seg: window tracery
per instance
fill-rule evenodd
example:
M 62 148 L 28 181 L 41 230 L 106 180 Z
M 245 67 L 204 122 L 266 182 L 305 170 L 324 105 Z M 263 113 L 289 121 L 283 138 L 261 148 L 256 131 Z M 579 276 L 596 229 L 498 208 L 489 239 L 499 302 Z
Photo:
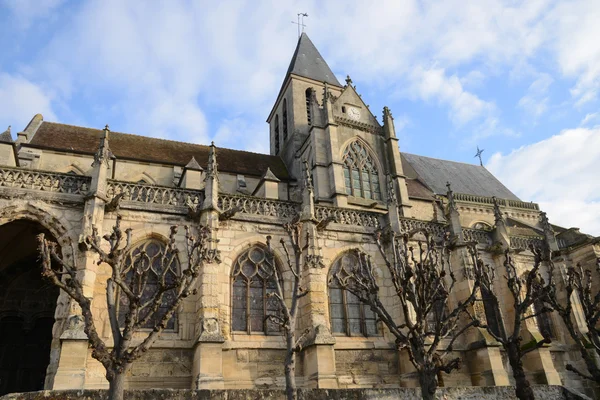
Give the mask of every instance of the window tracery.
M 351 252 L 347 252 L 337 259 L 332 266 L 328 282 L 329 301 L 331 332 L 335 334 L 344 334 L 348 336 L 374 336 L 379 334 L 375 313 L 370 310 L 369 306 L 364 305 L 359 299 L 347 290 L 343 290 L 336 276 L 339 275 L 343 276 L 352 274 L 352 270 L 357 267 L 358 263 L 357 256 Z
M 147 282 L 137 290 L 141 292 L 141 304 L 144 304 L 153 298 L 161 286 L 169 286 L 175 284 L 180 268 L 179 260 L 175 254 L 169 251 L 164 243 L 156 239 L 149 239 L 132 248 L 126 256 L 124 265 L 126 281 L 131 287 L 135 281 L 134 274 L 138 271 L 148 271 Z M 138 320 L 148 319 L 141 327 L 151 328 L 163 318 L 168 309 L 168 304 L 172 304 L 176 295 L 175 289 L 170 289 L 164 293 L 161 304 L 153 315 L 148 316 L 152 311 L 152 303 L 138 310 Z M 123 327 L 129 308 L 129 300 L 125 294 L 120 293 L 118 307 L 119 323 Z M 166 329 L 175 329 L 177 317 L 175 313 L 172 318 L 167 322 Z M 163 278 L 165 283 L 160 285 Z
M 343 154 L 343 167 L 346 191 L 347 194 L 357 197 L 376 200 L 381 200 L 381 195 L 378 170 L 373 159 L 365 147 L 360 141 L 356 140 L 348 145 Z
M 276 285 L 273 278 L 274 272 L 271 266 L 275 264 L 272 260 L 268 260 L 269 256 L 263 247 L 255 245 L 240 255 L 235 262 L 232 272 L 232 330 L 240 332 L 253 333 L 278 334 L 280 330 L 279 325 L 266 318 L 270 315 L 279 315 L 280 309 L 278 299 L 268 294 L 276 292 Z
M 307 124 L 310 125 L 312 124 L 311 102 L 312 89 L 308 88 L 305 93 L 306 103 L 307 120 Z

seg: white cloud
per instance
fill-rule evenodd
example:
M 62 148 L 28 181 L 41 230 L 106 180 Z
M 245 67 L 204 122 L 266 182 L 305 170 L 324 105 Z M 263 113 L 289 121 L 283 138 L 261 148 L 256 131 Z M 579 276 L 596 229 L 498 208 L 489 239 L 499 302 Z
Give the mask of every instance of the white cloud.
M 600 112 L 596 112 L 592 113 L 588 113 L 583 119 L 580 124 L 580 126 L 585 126 L 594 121 L 595 120 L 600 120 Z
M 6 126 L 12 125 L 13 129 L 13 140 L 17 132 L 23 129 L 35 114 L 39 113 L 43 114 L 44 118 L 56 119 L 52 104 L 52 98 L 38 85 L 20 76 L 15 76 L 4 73 L 0 73 L 0 131 L 4 131 Z
M 545 140 L 519 148 L 507 155 L 496 153 L 490 158 L 487 168 L 492 172 L 524 201 L 534 201 L 540 203 L 542 209 L 548 212 L 552 222 L 565 227 L 577 226 L 584 232 L 600 236 L 600 181 L 597 176 L 600 159 L 600 128 L 589 129 L 578 128 L 566 130 Z
M 435 67 L 429 68 L 424 68 L 420 66 L 414 69 L 411 75 L 412 84 L 408 91 L 414 96 L 426 101 L 437 99 L 440 103 L 450 106 L 449 117 L 456 125 L 461 126 L 475 119 L 491 114 L 495 108 L 493 104 L 482 100 L 474 94 L 464 90 L 459 78 L 455 75 L 447 76 L 446 71 L 442 68 Z
M 529 87 L 526 95 L 521 98 L 517 105 L 528 113 L 528 117 L 530 116 L 536 119 L 542 116 L 547 111 L 549 102 L 548 91 L 550 86 L 554 80 L 548 73 L 541 73 L 537 78 Z

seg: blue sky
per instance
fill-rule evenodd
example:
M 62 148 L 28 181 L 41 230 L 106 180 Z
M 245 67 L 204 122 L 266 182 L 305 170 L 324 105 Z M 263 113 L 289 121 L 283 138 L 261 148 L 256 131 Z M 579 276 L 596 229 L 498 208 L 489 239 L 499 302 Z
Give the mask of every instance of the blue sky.
M 38 112 L 47 120 L 99 128 L 108 123 L 113 130 L 200 143 L 215 141 L 216 145 L 266 153 L 268 132 L 265 122 L 297 42 L 296 12 L 307 12 L 307 32 L 341 82 L 348 73 L 374 114 L 379 117 L 384 104 L 392 108 L 402 151 L 474 164 L 476 145 L 484 149 L 484 164 L 523 200 L 539 202 L 556 224 L 579 227 L 585 232 L 600 235 L 600 42 L 600 1 L 507 0 L 381 1 L 374 5 L 367 1 L 230 1 L 212 2 L 186 1 L 152 2 L 37 0 L 0 0 L 0 127 L 13 125 L 13 137 Z

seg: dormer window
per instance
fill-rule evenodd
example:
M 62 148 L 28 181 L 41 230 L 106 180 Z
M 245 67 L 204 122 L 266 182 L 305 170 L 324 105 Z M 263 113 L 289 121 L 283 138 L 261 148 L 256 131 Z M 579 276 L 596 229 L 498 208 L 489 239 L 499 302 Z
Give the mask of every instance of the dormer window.
M 381 200 L 379 177 L 378 171 L 373 159 L 363 144 L 358 140 L 353 142 L 345 149 L 343 157 L 344 166 L 343 168 L 345 181 L 346 193 L 352 196 L 375 200 Z
M 288 127 L 287 108 L 287 102 L 285 98 L 283 101 L 283 109 L 282 113 L 283 121 L 283 142 L 285 143 L 288 137 Z
M 275 117 L 275 120 L 274 125 L 275 123 L 274 131 L 274 138 L 275 154 L 278 154 L 280 149 L 279 127 L 279 118 L 278 113 Z

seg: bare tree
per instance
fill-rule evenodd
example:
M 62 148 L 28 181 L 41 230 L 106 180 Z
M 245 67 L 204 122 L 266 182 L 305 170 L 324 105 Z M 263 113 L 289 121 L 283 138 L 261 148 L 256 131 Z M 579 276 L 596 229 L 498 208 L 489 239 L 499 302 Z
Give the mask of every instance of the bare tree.
M 546 337 L 532 345 L 525 348 L 521 347 L 522 337 L 521 330 L 526 320 L 539 317 L 553 310 L 544 306 L 541 310 L 532 311 L 534 304 L 542 302 L 550 290 L 549 282 L 545 281 L 540 273 L 540 267 L 543 262 L 543 251 L 538 248 L 531 247 L 531 251 L 535 254 L 533 268 L 520 276 L 508 249 L 505 252 L 504 269 L 506 282 L 514 302 L 514 311 L 512 329 L 508 333 L 500 319 L 492 324 L 488 323 L 482 325 L 494 339 L 502 345 L 507 354 L 513 373 L 516 385 L 515 389 L 517 398 L 521 400 L 534 400 L 534 394 L 530 384 L 525 375 L 522 359 L 525 355 L 551 342 L 550 338 Z M 480 261 L 482 268 L 475 269 L 476 279 L 479 280 L 484 301 L 496 310 L 500 310 L 500 301 L 498 297 L 499 288 L 495 286 L 495 268 L 485 265 Z
M 334 277 L 342 288 L 349 291 L 372 310 L 395 337 L 398 346 L 407 350 L 410 359 L 418 374 L 423 399 L 434 399 L 438 383 L 438 373 L 443 372 L 448 373 L 460 367 L 460 358 L 448 359 L 456 340 L 471 327 L 477 326 L 479 322 L 468 318 L 469 309 L 475 302 L 478 286 L 476 281 L 469 296 L 463 302 L 458 302 L 449 311 L 451 294 L 457 281 L 452 266 L 451 258 L 454 248 L 446 234 L 441 243 L 437 243 L 426 230 L 417 230 L 399 237 L 392 233 L 390 243 L 391 260 L 385 249 L 380 232 L 376 236 L 376 242 L 390 275 L 397 299 L 401 307 L 403 322 L 396 321 L 382 301 L 375 271 L 376 267 L 370 257 L 355 249 L 355 256 L 358 261 L 356 265 L 336 272 Z M 471 253 L 474 269 L 479 267 L 475 249 Z M 416 240 L 416 234 L 423 235 L 424 240 Z M 410 243 L 415 241 L 416 249 Z
M 297 389 L 295 375 L 296 354 L 301 351 L 305 340 L 310 332 L 308 328 L 298 336 L 296 331 L 299 299 L 309 293 L 301 286 L 302 274 L 301 258 L 304 248 L 301 247 L 300 240 L 302 224 L 298 222 L 292 222 L 284 225 L 292 246 L 293 256 L 289 251 L 286 242 L 282 237 L 280 241 L 285 255 L 285 263 L 292 276 L 292 287 L 288 304 L 285 300 L 284 291 L 281 273 L 276 266 L 271 245 L 271 236 L 267 236 L 267 251 L 266 266 L 271 273 L 271 277 L 274 282 L 276 290 L 268 295 L 275 297 L 279 302 L 281 311 L 280 315 L 269 315 L 265 317 L 282 328 L 284 333 L 286 344 L 285 371 L 286 387 L 286 395 L 288 400 L 293 400 L 297 398 Z
M 600 358 L 600 330 L 597 325 L 600 318 L 600 283 L 593 278 L 593 272 L 588 268 L 584 269 L 579 263 L 574 267 L 568 267 L 564 291 L 564 299 L 557 293 L 556 284 L 553 280 L 555 271 L 554 265 L 550 260 L 550 271 L 551 289 L 546 300 L 549 304 L 561 317 L 570 335 L 573 339 L 586 365 L 588 373 L 581 371 L 570 364 L 566 364 L 566 369 L 573 372 L 582 377 L 600 384 L 600 370 L 593 355 L 594 351 Z M 580 332 L 574 319 L 572 295 L 578 296 L 587 328 L 585 335 Z M 600 258 L 596 258 L 596 274 L 600 274 Z
M 125 375 L 134 361 L 151 348 L 185 298 L 196 292 L 195 286 L 202 264 L 208 255 L 207 244 L 210 232 L 208 227 L 198 226 L 196 235 L 186 226 L 186 242 L 188 266 L 185 270 L 180 270 L 177 260 L 179 251 L 175 243 L 176 227 L 171 227 L 169 242 L 166 249 L 158 260 L 152 260 L 142 251 L 133 256 L 127 254 L 131 244 L 132 230 L 121 231 L 120 223 L 121 219 L 119 215 L 111 233 L 99 238 L 96 226 L 84 241 L 99 258 L 98 264 L 104 263 L 109 266 L 111 271 L 106 288 L 106 301 L 113 342 L 112 349 L 107 345 L 97 332 L 91 306 L 92 300 L 85 296 L 83 286 L 77 275 L 81 268 L 76 263 L 63 257 L 56 243 L 46 240 L 42 234 L 38 237 L 43 269 L 42 274 L 74 300 L 81 308 L 85 332 L 92 348 L 92 356 L 104 366 L 109 384 L 109 399 L 114 400 L 123 400 Z M 145 336 L 141 341 L 133 336 L 143 332 Z M 102 238 L 108 245 L 108 251 L 102 245 Z

